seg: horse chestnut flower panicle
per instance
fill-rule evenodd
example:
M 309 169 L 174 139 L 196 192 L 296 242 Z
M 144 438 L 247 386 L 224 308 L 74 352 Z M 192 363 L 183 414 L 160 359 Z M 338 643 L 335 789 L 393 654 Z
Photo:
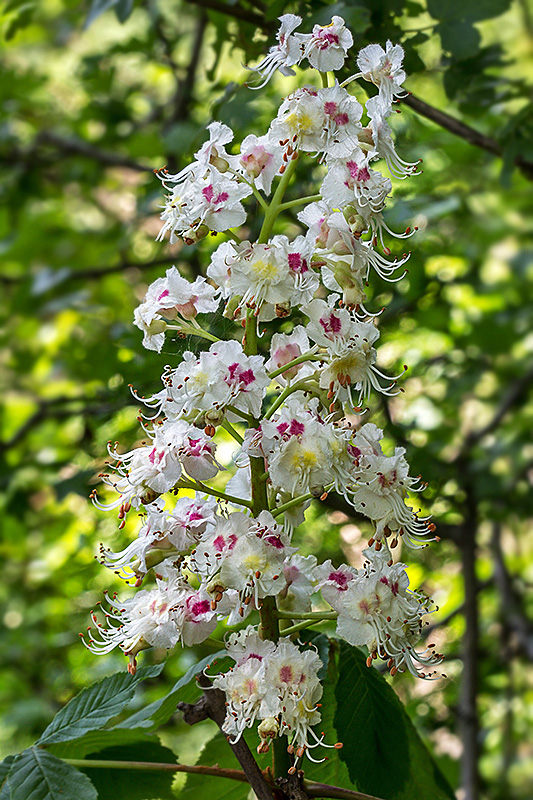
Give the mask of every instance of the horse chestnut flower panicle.
M 225 649 L 236 664 L 212 683 L 226 694 L 225 733 L 234 744 L 247 729 L 257 725 L 260 754 L 268 751 L 272 742 L 286 735 L 293 773 L 301 756 L 326 743 L 313 730 L 320 720 L 321 659 L 315 650 L 292 641 L 290 635 L 318 621 L 336 620 L 336 634 L 352 645 L 368 647 L 368 664 L 382 657 L 393 675 L 404 670 L 431 679 L 442 656 L 417 644 L 431 601 L 410 589 L 405 564 L 393 562 L 393 550 L 401 543 L 418 548 L 435 539 L 429 518 L 411 505 L 410 496 L 426 488 L 420 477 L 411 477 L 404 448 L 386 449 L 381 428 L 360 418 L 374 393 L 393 396 L 406 369 L 388 378 L 377 366 L 380 308 L 367 310 L 367 287 L 375 276 L 392 283 L 402 279 L 409 252 L 392 257 L 383 237 L 392 234 L 383 215 L 391 196 L 392 180 L 378 169 L 383 162 L 395 178 L 414 174 L 417 166 L 397 156 L 388 120 L 405 78 L 400 45 L 368 45 L 356 57 L 360 72 L 343 83 L 325 73 L 340 69 L 354 40 L 341 17 L 334 16 L 330 25 L 315 25 L 311 33 L 298 33 L 301 18 L 289 13 L 280 18 L 277 43 L 255 69 L 264 85 L 276 71 L 291 76 L 302 61 L 323 74 L 285 97 L 266 132 L 248 135 L 239 147 L 229 126 L 215 121 L 191 163 L 174 176 L 164 168 L 156 172 L 166 192 L 158 238 L 193 244 L 212 234 L 221 239 L 207 260 L 205 274 L 189 280 L 174 266 L 150 285 L 134 317 L 145 347 L 160 353 L 170 330 L 187 339 L 187 350 L 164 366 L 161 390 L 144 399 L 143 441 L 124 454 L 110 446 L 114 467 L 100 476 L 119 495 L 106 506 L 93 496 L 98 508 L 117 508 L 121 530 L 132 507 L 142 512 L 138 538 L 116 554 L 102 545 L 101 562 L 145 588 L 126 600 L 110 599 L 104 625 L 95 614 L 86 646 L 97 654 L 119 647 L 129 658 L 132 673 L 139 650 L 193 645 L 215 634 L 218 621 L 231 628 L 246 619 L 252 624 L 226 637 Z M 318 564 L 315 556 L 300 554 L 298 527 L 313 502 L 324 500 L 333 491 L 368 519 L 373 529 L 363 566 Z M 320 166 L 318 193 L 284 200 L 284 192 L 304 159 Z M 348 89 L 355 78 L 367 79 L 379 90 L 364 106 Z M 289 225 L 276 229 L 278 216 L 294 208 Z M 257 241 L 249 240 L 260 212 L 265 213 Z M 226 483 L 224 473 L 238 470 Z M 414 235 L 410 227 L 399 238 Z

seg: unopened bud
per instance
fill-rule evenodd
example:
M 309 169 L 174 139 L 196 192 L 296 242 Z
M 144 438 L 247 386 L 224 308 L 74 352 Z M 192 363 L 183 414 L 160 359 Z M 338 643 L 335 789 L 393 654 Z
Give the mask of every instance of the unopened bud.
M 236 312 L 242 299 L 242 296 L 235 296 L 230 298 L 226 305 L 223 316 L 234 321 Z
M 258 732 L 261 739 L 271 739 L 277 736 L 279 731 L 279 724 L 277 720 L 273 717 L 264 718 L 258 727 Z
M 212 408 L 205 412 L 204 417 L 206 425 L 208 424 L 216 427 L 220 425 L 224 422 L 225 418 L 225 409 L 218 409 Z
M 210 157 L 210 164 L 216 168 L 220 173 L 226 172 L 229 168 L 229 162 L 221 156 L 215 155 L 216 150 Z
M 153 335 L 165 332 L 167 328 L 167 323 L 162 319 L 154 319 L 147 328 L 147 335 Z
M 155 500 L 162 494 L 151 489 L 147 489 L 147 490 L 144 494 L 140 499 L 143 505 L 148 505 L 155 501 Z
M 184 241 L 187 245 L 191 245 L 196 243 L 204 238 L 209 235 L 210 229 L 205 224 L 199 224 L 197 228 L 192 227 L 183 233 L 182 237 Z
M 278 318 L 286 318 L 290 314 L 291 308 L 290 302 L 286 301 L 286 302 L 279 303 L 275 305 L 275 313 Z

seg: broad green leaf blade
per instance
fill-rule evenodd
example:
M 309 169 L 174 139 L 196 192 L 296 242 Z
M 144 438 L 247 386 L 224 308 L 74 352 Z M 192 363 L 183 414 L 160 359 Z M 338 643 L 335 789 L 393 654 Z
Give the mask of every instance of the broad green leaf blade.
M 84 27 L 88 28 L 101 14 L 117 5 L 120 0 L 92 0 L 92 2 L 85 23 Z
M 158 676 L 164 666 L 161 664 L 156 666 L 140 668 L 134 677 L 125 672 L 117 673 L 94 684 L 81 692 L 68 703 L 55 717 L 39 739 L 38 744 L 48 744 L 80 738 L 88 731 L 101 728 L 111 719 L 120 713 L 133 696 L 136 685 L 143 679 Z
M 355 782 L 359 790 L 390 800 L 410 800 L 414 797 L 429 797 L 433 800 L 453 800 L 455 795 L 431 757 L 394 691 L 376 669 L 366 667 L 366 658 L 360 650 L 341 641 L 338 662 L 338 678 L 335 693 L 337 704 L 334 720 L 338 735 L 344 746 L 339 752 L 348 769 L 351 780 Z
M 10 791 L 7 779 L 8 774 L 13 763 L 16 757 L 15 755 L 8 755 L 0 764 L 0 800 L 10 800 Z
M 118 20 L 122 23 L 126 22 L 133 10 L 135 2 L 135 0 L 118 0 L 115 9 L 115 13 Z
M 117 725 L 114 729 L 123 729 L 142 728 L 148 730 L 153 730 L 168 720 L 176 711 L 177 701 L 192 702 L 200 693 L 193 679 L 209 665 L 214 665 L 217 660 L 227 656 L 226 651 L 222 650 L 203 659 L 192 666 L 183 677 L 179 679 L 166 696 L 148 705 Z M 217 666 L 222 666 L 220 660 Z
M 325 649 L 324 639 L 328 644 L 328 650 L 327 671 L 322 680 L 323 690 L 323 695 L 321 699 L 321 723 L 315 727 L 315 733 L 319 738 L 323 733 L 325 745 L 334 745 L 339 739 L 334 723 L 334 719 L 336 708 L 335 689 L 337 680 L 336 652 L 335 648 L 336 640 L 330 640 L 322 634 L 314 639 L 321 656 Z M 317 782 L 352 789 L 358 788 L 351 779 L 346 765 L 340 756 L 340 750 L 318 746 L 312 750 L 312 757 L 317 760 L 323 758 L 322 763 L 312 763 L 305 755 L 300 764 L 306 779 Z
M 81 738 L 66 742 L 60 742 L 45 746 L 49 751 L 61 758 L 83 758 L 90 754 L 96 753 L 104 749 L 115 746 L 132 744 L 138 744 L 143 742 L 150 743 L 155 740 L 155 736 L 142 729 L 119 729 L 115 727 L 106 729 L 89 731 Z
M 82 771 L 90 777 L 98 792 L 98 800 L 115 800 L 125 798 L 131 800 L 176 800 L 171 788 L 175 773 L 171 770 L 165 770 L 130 768 L 125 769 L 109 768 L 95 768 L 87 767 Z M 100 760 L 127 762 L 151 762 L 161 764 L 177 764 L 177 758 L 172 751 L 155 741 L 108 748 L 95 757 Z
M 88 777 L 51 754 L 37 747 L 32 746 L 17 757 L 12 764 L 8 777 L 8 782 L 12 800 L 97 800 L 97 793 L 95 788 Z

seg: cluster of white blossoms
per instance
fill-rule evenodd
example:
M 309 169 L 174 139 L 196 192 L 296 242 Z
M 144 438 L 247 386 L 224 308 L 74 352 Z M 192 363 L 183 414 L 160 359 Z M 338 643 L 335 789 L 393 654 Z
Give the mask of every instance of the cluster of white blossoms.
M 319 86 L 305 85 L 284 98 L 266 134 L 246 136 L 239 148 L 229 127 L 216 121 L 208 126 L 208 139 L 188 166 L 173 176 L 165 168 L 156 172 L 167 192 L 159 237 L 192 244 L 213 233 L 223 239 L 212 254 L 204 275 L 188 281 L 174 266 L 150 286 L 134 317 L 146 348 L 159 352 L 170 344 L 168 331 L 204 342 L 164 368 L 161 390 L 144 399 L 143 441 L 127 453 L 110 444 L 111 467 L 100 476 L 116 499 L 92 497 L 99 508 L 117 508 L 122 530 L 132 507 L 142 516 L 138 537 L 118 553 L 101 546 L 101 562 L 141 589 L 131 599 L 112 599 L 85 644 L 96 654 L 122 648 L 134 673 L 138 651 L 151 647 L 167 649 L 199 643 L 214 635 L 217 626 L 249 626 L 226 637 L 226 649 L 236 665 L 212 683 L 227 694 L 225 732 L 234 743 L 246 729 L 258 724 L 259 752 L 267 751 L 271 740 L 284 735 L 296 759 L 323 741 L 312 729 L 320 721 L 320 658 L 313 649 L 303 649 L 293 637 L 300 629 L 330 619 L 348 644 L 368 647 L 368 663 L 384 658 L 392 675 L 404 671 L 431 678 L 442 657 L 432 647 L 416 649 L 431 601 L 410 589 L 406 566 L 394 558 L 399 542 L 417 549 L 436 539 L 433 525 L 411 498 L 425 487 L 420 477 L 411 477 L 404 448 L 383 452 L 383 431 L 369 420 L 372 394 L 395 395 L 403 372 L 388 377 L 379 367 L 379 311 L 365 309 L 369 280 L 396 282 L 402 278 L 409 253 L 392 258 L 386 236 L 410 237 L 415 231 L 391 232 L 384 214 L 393 183 L 375 165 L 381 162 L 395 179 L 415 174 L 417 165 L 400 159 L 395 150 L 388 119 L 403 90 L 402 47 L 370 45 L 357 54 L 357 72 L 340 84 L 333 73 L 343 66 L 353 39 L 340 16 L 304 35 L 296 31 L 302 20 L 291 14 L 282 17 L 276 44 L 256 69 L 262 86 L 275 74 L 292 75 L 303 60 L 317 72 Z M 325 501 L 331 491 L 337 493 L 373 526 L 363 567 L 317 563 L 316 556 L 299 554 L 296 531 L 313 500 Z M 283 201 L 284 193 L 303 159 L 310 159 L 319 190 L 315 195 Z M 274 232 L 277 216 L 296 207 L 293 218 L 302 224 L 294 238 Z M 249 211 L 265 215 L 258 241 L 248 241 L 253 223 L 240 235 Z M 232 467 L 215 453 L 221 438 L 235 442 Z M 223 317 L 230 338 L 220 340 L 208 322 L 213 313 Z M 356 78 L 370 81 L 378 90 L 363 106 Z

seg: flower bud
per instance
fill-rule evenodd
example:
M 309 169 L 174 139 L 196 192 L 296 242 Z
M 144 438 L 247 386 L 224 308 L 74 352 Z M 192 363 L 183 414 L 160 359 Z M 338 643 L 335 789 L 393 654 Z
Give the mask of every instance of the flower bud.
M 290 313 L 291 309 L 290 301 L 279 303 L 275 305 L 275 312 L 277 317 L 282 319 L 287 317 Z
M 147 335 L 155 335 L 159 333 L 163 333 L 167 328 L 167 324 L 164 320 L 160 319 L 154 319 L 147 328 Z
M 216 168 L 220 173 L 226 172 L 229 168 L 229 162 L 225 159 L 215 154 L 216 150 L 214 148 L 214 151 L 210 158 L 210 164 Z
M 239 307 L 242 300 L 242 296 L 237 295 L 230 298 L 227 303 L 224 310 L 223 315 L 225 317 L 232 320 L 235 319 L 235 312 L 239 310 Z
M 187 245 L 191 245 L 197 243 L 208 235 L 209 235 L 210 231 L 209 227 L 204 224 L 201 224 L 196 227 L 192 227 L 183 233 L 183 240 Z
M 161 493 L 151 489 L 147 489 L 146 491 L 140 499 L 143 505 L 148 505 L 154 502 L 161 494 Z
M 279 724 L 275 717 L 267 717 L 260 723 L 257 730 L 259 735 L 261 739 L 274 738 L 278 735 L 279 729 Z
M 225 416 L 225 409 L 218 409 L 212 408 L 205 412 L 204 418 L 207 425 L 208 424 L 215 426 L 215 427 L 220 425 L 224 422 Z

